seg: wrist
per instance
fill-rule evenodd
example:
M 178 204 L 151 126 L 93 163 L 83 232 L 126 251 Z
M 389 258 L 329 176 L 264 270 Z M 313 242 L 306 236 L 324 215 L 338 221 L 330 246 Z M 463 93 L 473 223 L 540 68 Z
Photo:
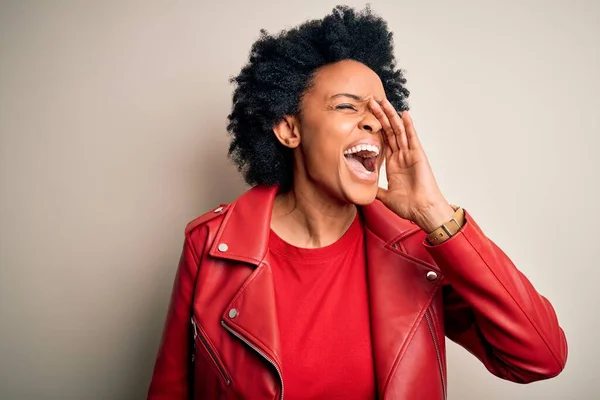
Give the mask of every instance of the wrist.
M 413 221 L 424 231 L 428 234 L 434 231 L 450 219 L 454 212 L 454 208 L 447 202 L 442 202 L 420 209 L 415 215 Z
M 445 222 L 439 227 L 432 232 L 427 234 L 426 238 L 426 242 L 430 245 L 437 245 L 442 243 L 446 241 L 455 235 L 461 230 L 465 223 L 465 214 L 464 210 L 460 207 L 455 205 L 451 205 L 454 211 L 450 219 Z

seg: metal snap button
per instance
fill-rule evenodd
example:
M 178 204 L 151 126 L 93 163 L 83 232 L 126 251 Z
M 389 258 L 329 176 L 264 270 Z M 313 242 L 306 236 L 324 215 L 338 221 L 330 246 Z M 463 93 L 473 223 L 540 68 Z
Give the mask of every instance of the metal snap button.
M 237 309 L 233 308 L 231 309 L 230 309 L 228 314 L 229 318 L 235 318 L 238 314 L 238 313 Z
M 222 252 L 226 252 L 228 249 L 228 245 L 224 243 L 222 243 L 218 245 L 218 250 Z
M 429 281 L 433 281 L 437 279 L 438 278 L 438 274 L 434 271 L 429 271 L 428 273 L 427 271 L 426 277 Z
M 215 209 L 214 212 L 216 213 L 220 213 L 223 209 L 223 207 L 219 207 Z

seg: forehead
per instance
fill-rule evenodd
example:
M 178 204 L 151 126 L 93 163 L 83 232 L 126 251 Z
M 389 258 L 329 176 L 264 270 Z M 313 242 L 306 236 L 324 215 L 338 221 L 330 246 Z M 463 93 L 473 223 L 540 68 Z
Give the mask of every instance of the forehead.
M 380 78 L 375 72 L 365 65 L 356 61 L 350 60 L 346 60 L 327 65 L 319 69 L 315 75 L 314 85 L 311 90 L 316 98 L 321 99 L 327 99 L 339 93 L 350 93 L 365 98 L 374 97 L 377 101 L 381 101 L 385 96 L 385 92 Z

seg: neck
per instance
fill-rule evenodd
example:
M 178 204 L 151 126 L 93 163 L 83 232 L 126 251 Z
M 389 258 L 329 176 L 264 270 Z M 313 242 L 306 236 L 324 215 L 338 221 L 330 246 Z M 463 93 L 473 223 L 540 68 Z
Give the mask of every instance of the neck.
M 288 192 L 277 196 L 274 203 L 271 224 L 271 228 L 281 238 L 294 246 L 306 248 L 317 248 L 329 245 L 338 240 L 346 231 L 356 217 L 357 209 L 355 205 L 342 202 L 314 186 L 306 187 L 297 184 Z

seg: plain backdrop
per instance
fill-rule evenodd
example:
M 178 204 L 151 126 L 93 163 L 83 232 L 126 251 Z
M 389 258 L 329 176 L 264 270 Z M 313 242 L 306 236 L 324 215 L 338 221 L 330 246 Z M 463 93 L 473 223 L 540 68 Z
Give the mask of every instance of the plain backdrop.
M 228 202 L 247 189 L 226 156 L 229 137 L 225 128 L 231 100 L 230 76 L 238 73 L 262 27 L 273 33 L 330 12 L 336 1 L 293 1 L 18 1 L 0 2 L 0 399 L 143 399 L 151 374 L 187 222 L 220 203 Z M 371 7 L 388 21 L 395 38 L 397 62 L 406 72 L 413 118 L 445 198 L 468 209 L 484 230 L 554 305 L 569 342 L 567 369 L 555 379 L 526 386 L 494 378 L 472 355 L 452 343 L 448 349 L 449 399 L 598 399 L 600 294 L 598 253 L 600 249 L 599 187 L 600 81 L 600 1 L 430 1 L 374 0 Z

